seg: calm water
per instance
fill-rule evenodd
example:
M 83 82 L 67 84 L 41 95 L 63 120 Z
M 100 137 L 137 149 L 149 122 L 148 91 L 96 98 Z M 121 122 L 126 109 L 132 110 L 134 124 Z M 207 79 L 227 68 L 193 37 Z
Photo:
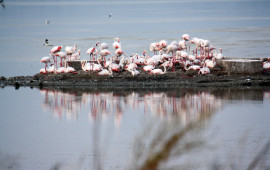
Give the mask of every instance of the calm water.
M 123 90 L 79 89 L 75 90 L 55 89 L 40 89 L 21 88 L 17 91 L 12 87 L 0 88 L 0 169 L 48 169 L 52 168 L 69 169 L 133 169 L 144 166 L 147 160 L 157 155 L 161 150 L 166 156 L 166 161 L 160 160 L 159 167 L 166 169 L 170 168 L 209 169 L 213 167 L 244 169 L 259 155 L 261 157 L 259 166 L 263 169 L 270 164 L 268 148 L 264 148 L 270 140 L 270 91 L 261 89 L 175 89 Z M 218 48 L 223 48 L 224 56 L 243 57 L 268 57 L 270 44 L 270 1 L 266 0 L 202 1 L 197 0 L 185 1 L 172 0 L 166 1 L 74 1 L 19 1 L 5 0 L 6 9 L 0 8 L 0 76 L 34 75 L 44 66 L 40 62 L 41 58 L 49 54 L 50 47 L 43 47 L 44 40 L 48 38 L 51 44 L 63 46 L 77 44 L 81 52 L 81 59 L 87 59 L 86 50 L 98 41 L 106 42 L 112 45 L 114 37 L 119 37 L 124 51 L 128 54 L 135 52 L 141 53 L 144 49 L 149 50 L 149 43 L 165 39 L 169 42 L 180 39 L 182 34 L 187 32 L 192 37 L 207 39 Z M 174 143 L 168 148 L 168 141 Z M 49 20 L 50 24 L 45 24 L 45 20 Z M 111 12 L 112 18 L 108 17 Z
M 134 169 L 142 166 L 149 156 L 159 151 L 174 135 L 183 133 L 182 137 L 177 139 L 174 146 L 166 151 L 170 155 L 166 161 L 161 161 L 159 167 L 167 169 L 172 168 L 210 169 L 213 165 L 219 165 L 220 167 L 242 169 L 248 167 L 258 154 L 266 159 L 259 164 L 260 167 L 270 166 L 269 150 L 263 148 L 270 139 L 270 90 L 257 89 L 217 89 L 213 88 L 193 89 L 184 88 L 165 90 L 160 89 L 144 90 L 95 90 L 79 89 L 75 90 L 59 89 L 40 89 L 21 88 L 17 90 L 11 86 L 0 90 L 0 105 L 1 109 L 0 120 L 0 169 L 10 168 L 19 169 L 49 169 L 53 167 L 83 169 Z M 262 149 L 266 153 L 259 153 Z
M 128 54 L 135 52 L 141 53 L 144 49 L 149 50 L 149 43 L 158 41 L 165 38 L 169 43 L 174 40 L 180 40 L 182 34 L 187 33 L 192 37 L 197 37 L 210 40 L 211 43 L 218 48 L 223 48 L 224 56 L 243 57 L 269 57 L 270 37 L 270 1 L 266 0 L 238 0 L 230 1 L 220 0 L 216 1 L 210 0 L 203 1 L 197 0 L 186 1 L 176 0 L 162 1 L 164 0 L 146 1 L 126 1 L 122 0 L 114 1 L 73 1 L 69 0 L 53 1 L 37 1 L 31 0 L 25 1 L 17 0 L 5 0 L 6 9 L 0 8 L 0 75 L 7 77 L 21 75 L 34 75 L 44 66 L 39 62 L 42 57 L 48 55 L 50 48 L 42 45 L 47 37 L 51 44 L 64 46 L 76 44 L 81 51 L 81 59 L 87 59 L 86 50 L 94 45 L 98 40 L 112 44 L 115 37 L 119 37 L 124 51 Z M 49 20 L 51 24 L 45 24 L 45 20 Z M 111 12 L 112 18 L 108 17 Z

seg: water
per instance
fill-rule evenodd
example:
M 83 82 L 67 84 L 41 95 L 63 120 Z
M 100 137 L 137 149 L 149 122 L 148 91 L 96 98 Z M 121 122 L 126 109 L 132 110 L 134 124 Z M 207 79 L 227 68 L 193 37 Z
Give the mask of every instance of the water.
M 269 150 L 263 148 L 270 139 L 269 113 L 270 105 L 270 89 L 236 89 L 230 88 L 224 89 L 206 88 L 153 89 L 143 90 L 121 89 L 108 90 L 96 89 L 40 89 L 21 88 L 17 90 L 12 87 L 6 87 L 0 90 L 1 97 L 0 102 L 1 111 L 0 118 L 0 169 L 12 168 L 17 169 L 49 169 L 55 167 L 62 169 L 72 168 L 79 169 L 134 169 L 142 166 L 151 153 L 156 153 L 175 135 L 183 134 L 170 149 L 163 151 L 170 154 L 167 160 L 161 161 L 159 167 L 167 169 L 172 168 L 209 169 L 214 166 L 226 168 L 233 167 L 237 169 L 247 168 L 257 155 L 266 158 L 265 162 L 261 161 L 260 167 L 270 166 Z M 262 150 L 266 152 L 258 154 Z
M 247 168 L 257 155 L 262 156 L 258 165 L 263 170 L 270 166 L 268 146 L 270 136 L 269 127 L 270 118 L 269 111 L 270 93 L 269 89 L 218 89 L 213 88 L 193 89 L 186 88 L 166 90 L 162 89 L 135 90 L 121 89 L 110 90 L 94 89 L 38 89 L 5 87 L 0 89 L 0 169 L 117 169 L 133 169 L 144 166 L 148 159 L 155 156 L 163 149 L 165 161 L 161 160 L 157 161 L 160 168 L 187 169 L 208 169 L 215 167 L 241 169 Z M 144 49 L 149 50 L 149 43 L 165 39 L 169 42 L 180 39 L 182 34 L 187 33 L 192 37 L 207 39 L 218 48 L 222 48 L 225 56 L 236 57 L 269 57 L 270 36 L 270 1 L 266 0 L 202 1 L 197 0 L 185 1 L 172 0 L 166 1 L 74 1 L 33 1 L 5 0 L 6 9 L 0 8 L 0 76 L 35 75 L 44 65 L 39 62 L 41 58 L 48 55 L 50 47 L 42 46 L 46 37 L 51 44 L 63 46 L 77 44 L 81 52 L 81 59 L 87 59 L 86 50 L 98 41 L 106 42 L 111 46 L 115 37 L 119 37 L 124 51 L 128 54 L 135 52 L 141 53 Z M 173 145 L 165 145 L 169 140 Z M 49 24 L 45 24 L 45 20 L 50 20 Z M 111 13 L 113 18 L 108 18 Z
M 69 0 L 65 1 L 25 1 L 5 0 L 6 9 L 0 9 L 0 75 L 8 77 L 22 75 L 32 75 L 38 73 L 41 67 L 45 67 L 39 62 L 42 57 L 48 55 L 50 48 L 42 45 L 47 37 L 51 44 L 64 46 L 77 44 L 81 52 L 81 59 L 87 59 L 86 50 L 94 45 L 98 41 L 106 42 L 111 45 L 115 37 L 119 37 L 124 51 L 128 54 L 135 52 L 141 53 L 144 49 L 149 50 L 149 44 L 162 39 L 166 39 L 169 43 L 174 40 L 180 40 L 182 34 L 187 33 L 192 37 L 197 37 L 210 40 L 211 43 L 218 48 L 223 48 L 224 56 L 237 57 L 269 57 L 270 36 L 270 2 L 266 0 L 261 0 L 253 1 L 247 0 L 225 1 L 210 1 L 212 0 L 200 1 L 196 0 L 190 1 L 179 1 L 175 0 L 165 1 L 125 1 L 121 0 L 117 1 L 73 1 Z M 45 20 L 50 20 L 49 24 L 45 24 Z M 109 14 L 112 14 L 112 18 L 109 18 Z M 114 50 L 110 46 L 110 51 Z

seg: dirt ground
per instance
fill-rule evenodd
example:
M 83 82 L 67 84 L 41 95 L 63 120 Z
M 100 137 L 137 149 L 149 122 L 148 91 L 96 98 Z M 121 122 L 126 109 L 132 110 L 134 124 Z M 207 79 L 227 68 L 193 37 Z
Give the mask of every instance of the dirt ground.
M 113 72 L 113 75 L 106 75 L 102 76 L 97 74 L 97 72 L 85 72 L 81 70 L 76 73 L 63 73 L 57 74 L 53 73 L 43 74 L 38 73 L 38 74 L 31 76 L 19 76 L 7 78 L 3 77 L 0 77 L 0 87 L 11 86 L 15 86 L 15 88 L 19 88 L 21 86 L 37 87 L 41 88 L 45 86 L 60 87 L 68 86 L 71 87 L 83 88 L 87 87 L 106 88 L 115 87 L 113 88 L 124 87 L 139 88 L 160 87 L 164 88 L 190 86 L 190 87 L 197 86 L 201 87 L 204 86 L 223 87 L 240 86 L 245 86 L 270 87 L 270 72 L 265 71 L 260 74 L 252 75 L 229 75 L 224 71 L 218 67 L 211 69 L 211 73 L 206 75 L 199 75 L 197 71 L 190 70 L 188 71 L 184 71 L 180 68 L 175 68 L 175 71 L 168 69 L 166 73 L 162 75 L 154 75 L 149 73 L 142 70 L 142 67 L 139 67 L 140 74 L 134 77 L 127 71 L 123 70 L 119 72 Z

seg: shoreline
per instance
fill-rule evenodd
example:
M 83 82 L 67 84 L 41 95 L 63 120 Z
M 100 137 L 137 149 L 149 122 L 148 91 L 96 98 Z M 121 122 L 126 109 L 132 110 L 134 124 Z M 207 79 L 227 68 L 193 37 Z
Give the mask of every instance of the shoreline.
M 76 73 L 78 74 L 70 73 L 66 73 L 54 74 L 56 73 L 40 74 L 41 73 L 31 76 L 18 76 L 6 78 L 2 76 L 0 79 L 0 87 L 13 86 L 17 89 L 21 87 L 35 87 L 39 88 L 48 87 L 61 88 L 65 87 L 74 88 L 139 88 L 163 88 L 186 87 L 270 87 L 270 72 L 262 72 L 261 74 L 243 75 L 239 74 L 229 75 L 221 69 L 217 69 L 215 70 L 211 70 L 211 73 L 206 75 L 198 75 L 196 71 L 188 71 L 184 72 L 180 70 L 173 72 L 169 71 L 165 74 L 161 75 L 155 75 L 144 72 L 134 77 L 129 73 L 125 71 L 118 73 L 113 73 L 113 76 L 101 76 L 94 72 L 85 72 L 81 70 Z

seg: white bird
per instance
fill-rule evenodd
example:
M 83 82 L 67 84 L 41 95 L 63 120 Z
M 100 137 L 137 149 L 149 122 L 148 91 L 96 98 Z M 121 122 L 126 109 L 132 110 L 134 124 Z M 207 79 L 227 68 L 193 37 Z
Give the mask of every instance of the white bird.
M 207 67 L 203 67 L 199 70 L 198 74 L 203 74 L 201 75 L 209 74 L 210 73 L 210 69 Z
M 110 54 L 111 54 L 109 50 L 108 49 L 104 49 L 100 51 L 100 56 L 103 57 L 101 58 L 105 60 L 106 56 Z
M 188 41 L 189 41 L 189 35 L 187 34 L 183 34 L 182 37 L 183 40 Z
M 56 71 L 56 73 L 65 73 L 66 69 L 65 67 L 59 67 Z
M 76 70 L 72 67 L 68 67 L 65 69 L 65 73 L 76 73 Z
M 107 43 L 102 43 L 99 45 L 99 49 L 100 51 L 105 49 L 109 49 L 109 47 Z
M 115 38 L 114 40 L 113 47 L 116 49 L 121 48 L 121 45 L 119 41 L 119 38 Z
M 55 53 L 55 56 L 59 57 L 61 59 L 60 63 L 60 67 L 64 66 L 62 64 L 64 59 L 65 62 L 66 57 L 66 53 L 59 51 L 61 52 Z
M 134 78 L 135 75 L 139 75 L 141 73 L 139 71 L 134 68 L 131 72 L 131 73 Z
M 150 46 L 150 51 L 154 51 L 154 56 L 156 53 L 156 51 L 160 50 L 160 46 L 159 42 L 154 42 L 156 43 L 151 43 Z
M 218 53 L 214 53 L 214 57 L 217 59 L 223 59 L 224 57 L 222 53 L 222 49 L 220 48 L 219 47 L 219 52 Z
M 147 65 L 143 67 L 143 70 L 146 71 L 151 71 L 155 68 L 154 67 L 153 65 Z
M 42 58 L 40 62 L 43 63 L 45 63 L 45 67 L 44 70 L 46 74 L 47 71 L 47 66 L 49 62 L 50 64 L 50 57 L 48 56 L 46 56 Z
M 181 40 L 180 42 L 179 40 L 178 46 L 179 50 L 187 49 L 186 48 L 186 41 L 185 40 Z
M 150 74 L 165 74 L 166 72 L 166 68 L 167 67 L 163 66 L 164 67 L 164 71 L 163 71 L 160 69 L 154 69 L 150 71 Z
M 176 51 L 177 51 L 178 47 L 178 45 L 176 45 L 173 43 L 172 43 L 168 45 L 167 48 L 167 53 L 168 55 L 171 51 L 172 55 L 173 56 L 174 56 Z
M 112 72 L 110 68 L 107 70 L 108 69 L 104 69 L 97 74 L 99 75 L 112 75 Z
M 266 70 L 270 70 L 270 61 L 269 63 L 270 58 L 268 58 L 268 61 L 263 62 L 263 69 Z
M 212 60 L 205 60 L 205 63 L 206 67 L 210 68 L 214 68 L 216 64 L 215 59 L 216 58 L 212 58 Z
M 197 65 L 192 65 L 187 68 L 186 66 L 184 67 L 186 71 L 187 70 L 200 70 L 201 68 L 201 66 Z

